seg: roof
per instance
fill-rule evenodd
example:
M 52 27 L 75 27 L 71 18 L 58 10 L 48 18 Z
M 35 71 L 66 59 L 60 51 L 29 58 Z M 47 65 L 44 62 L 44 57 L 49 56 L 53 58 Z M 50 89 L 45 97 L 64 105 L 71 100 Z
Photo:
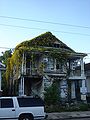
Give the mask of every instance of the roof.
M 86 63 L 88 64 L 84 64 L 84 70 L 86 71 L 90 70 L 90 63 Z M 79 67 L 76 67 L 76 70 L 80 70 L 81 66 L 77 66 Z
M 27 40 L 23 42 L 16 46 L 15 50 L 22 48 L 29 48 L 33 47 L 34 49 L 32 50 L 35 50 L 35 48 L 42 48 L 40 47 L 44 48 L 48 48 L 48 52 L 49 51 L 53 49 L 54 51 L 54 49 L 58 52 L 65 52 L 69 54 L 70 58 L 76 59 L 81 56 L 86 56 L 86 54 L 82 53 L 78 53 L 74 51 L 74 50 L 67 46 L 67 45 L 57 38 L 50 32 L 46 32 L 46 33 L 40 35 L 30 40 Z M 28 50 L 29 52 L 29 49 Z M 36 50 L 37 52 L 37 49 Z
M 46 33 L 40 35 L 30 40 L 27 40 L 21 43 L 17 46 L 16 45 L 16 49 L 22 46 L 27 46 L 28 47 L 32 46 L 37 47 L 38 46 L 49 47 L 53 47 L 56 42 L 57 45 L 57 42 L 60 46 L 60 48 L 64 48 L 74 52 L 76 52 L 70 48 L 64 43 L 57 38 L 50 32 L 46 32 Z
M 90 70 L 90 63 L 86 63 L 88 64 L 85 64 L 85 71 Z

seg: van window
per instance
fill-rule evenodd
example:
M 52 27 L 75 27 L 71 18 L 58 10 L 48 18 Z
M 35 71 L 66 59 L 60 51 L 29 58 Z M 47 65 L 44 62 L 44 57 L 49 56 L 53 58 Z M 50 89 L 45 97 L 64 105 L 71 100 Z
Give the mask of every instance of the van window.
M 1 102 L 1 106 L 0 107 L 3 108 L 13 108 L 14 107 L 13 102 L 14 101 L 10 98 L 6 98 L 8 99 L 2 99 L 0 100 Z
M 42 99 L 38 98 L 17 98 L 19 105 L 19 107 L 31 107 L 44 106 L 44 103 Z

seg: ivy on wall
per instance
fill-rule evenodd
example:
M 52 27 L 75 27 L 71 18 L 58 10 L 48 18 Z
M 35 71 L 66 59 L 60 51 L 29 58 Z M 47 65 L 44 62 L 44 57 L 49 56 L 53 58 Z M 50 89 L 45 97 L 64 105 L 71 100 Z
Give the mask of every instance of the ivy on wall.
M 37 52 L 42 54 L 56 59 L 62 62 L 64 62 L 72 52 L 75 53 L 75 52 L 66 45 L 63 43 L 53 35 L 51 34 L 53 33 L 47 32 L 46 33 L 41 35 L 37 37 L 32 39 L 32 40 L 25 41 L 16 46 L 15 50 L 11 58 L 7 60 L 9 61 L 8 62 L 6 72 L 6 78 L 9 82 L 11 80 L 13 81 L 14 79 L 18 79 L 19 73 L 20 73 L 21 65 L 23 61 L 23 53 L 25 53 L 29 52 L 31 54 L 33 53 L 34 56 L 36 52 L 37 54 Z M 54 44 L 56 41 L 59 42 L 59 43 L 61 47 L 57 48 L 54 47 Z

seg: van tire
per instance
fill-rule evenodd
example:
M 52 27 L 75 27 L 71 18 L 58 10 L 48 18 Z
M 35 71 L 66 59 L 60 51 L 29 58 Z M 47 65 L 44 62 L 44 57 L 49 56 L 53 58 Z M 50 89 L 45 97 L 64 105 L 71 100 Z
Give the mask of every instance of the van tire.
M 31 114 L 22 114 L 24 115 L 20 115 L 19 120 L 34 120 L 33 115 Z

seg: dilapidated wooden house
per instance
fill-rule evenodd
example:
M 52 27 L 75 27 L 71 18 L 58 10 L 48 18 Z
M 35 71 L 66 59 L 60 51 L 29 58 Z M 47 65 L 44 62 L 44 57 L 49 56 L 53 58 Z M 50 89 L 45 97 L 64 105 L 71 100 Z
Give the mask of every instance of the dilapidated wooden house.
M 25 41 L 16 46 L 15 50 L 10 60 L 9 61 L 7 68 L 7 77 L 10 83 L 10 86 L 14 86 L 12 90 L 12 91 L 15 95 L 16 93 L 19 95 L 37 95 L 43 98 L 44 98 L 45 89 L 52 85 L 54 81 L 55 82 L 58 82 L 58 85 L 60 97 L 63 100 L 67 100 L 68 98 L 68 94 L 71 99 L 79 99 L 84 98 L 80 96 L 83 95 L 83 91 L 85 87 L 85 82 L 86 78 L 84 74 L 84 65 L 83 58 L 87 55 L 83 53 L 78 53 L 73 50 L 57 38 L 51 33 L 49 32 L 47 32 L 37 37 L 30 40 Z M 77 65 L 81 65 L 80 72 L 80 74 L 76 74 L 75 71 L 75 67 L 79 66 Z M 86 94 L 85 92 L 84 95 Z

